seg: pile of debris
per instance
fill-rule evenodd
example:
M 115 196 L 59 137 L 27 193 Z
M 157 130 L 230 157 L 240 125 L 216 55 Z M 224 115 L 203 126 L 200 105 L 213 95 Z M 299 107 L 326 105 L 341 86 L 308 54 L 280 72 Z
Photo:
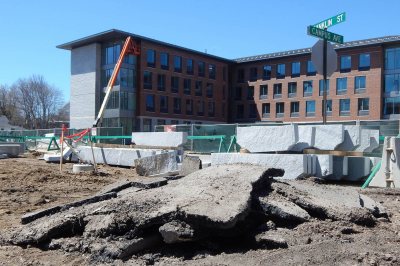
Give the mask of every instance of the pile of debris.
M 63 206 L 45 215 L 38 215 L 33 217 L 17 230 L 4 237 L 4 241 L 10 244 L 22 246 L 32 245 L 45 250 L 52 249 L 61 249 L 68 252 L 76 252 L 89 253 L 95 261 L 111 261 L 117 259 L 129 259 L 132 255 L 145 250 L 150 251 L 161 246 L 178 244 L 183 242 L 224 241 L 239 245 L 257 245 L 266 248 L 285 248 L 289 245 L 273 231 L 274 227 L 293 228 L 302 223 L 313 220 L 325 220 L 344 221 L 364 226 L 374 226 L 378 217 L 387 217 L 384 208 L 368 197 L 360 194 L 355 188 L 328 186 L 305 180 L 278 181 L 273 178 L 284 175 L 283 170 L 242 164 L 233 165 L 213 166 L 197 171 L 179 179 L 160 182 L 146 186 L 139 182 L 120 183 L 106 189 L 91 199 Z M 248 239 L 246 243 L 238 240 L 244 238 Z M 147 177 L 149 185 L 152 179 Z

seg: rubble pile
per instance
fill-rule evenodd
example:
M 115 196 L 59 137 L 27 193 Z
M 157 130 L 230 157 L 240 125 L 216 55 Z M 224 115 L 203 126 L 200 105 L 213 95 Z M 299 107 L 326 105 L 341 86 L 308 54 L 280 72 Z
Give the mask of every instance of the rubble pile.
M 76 204 L 68 208 L 59 207 L 59 211 L 32 221 L 22 226 L 5 238 L 6 242 L 14 245 L 25 246 L 29 245 L 45 249 L 61 249 L 68 252 L 79 252 L 91 254 L 93 259 L 101 261 L 110 261 L 116 259 L 129 259 L 133 254 L 165 245 L 226 239 L 233 243 L 243 236 L 266 248 L 285 248 L 289 245 L 278 235 L 268 235 L 277 227 L 293 228 L 300 224 L 313 220 L 340 220 L 364 226 L 374 226 L 378 217 L 386 216 L 384 208 L 371 199 L 358 193 L 357 189 L 321 185 L 305 180 L 278 181 L 273 178 L 284 175 L 283 170 L 251 165 L 237 164 L 213 166 L 197 171 L 177 180 L 169 180 L 157 186 L 139 187 L 132 183 L 117 184 L 118 189 L 112 189 L 115 196 L 96 202 L 88 200 L 86 204 Z

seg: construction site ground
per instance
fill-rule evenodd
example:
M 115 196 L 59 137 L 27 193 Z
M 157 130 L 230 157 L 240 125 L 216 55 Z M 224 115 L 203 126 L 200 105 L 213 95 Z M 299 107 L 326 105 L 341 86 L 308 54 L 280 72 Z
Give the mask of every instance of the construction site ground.
M 196 246 L 189 244 L 175 245 L 147 253 L 143 252 L 125 261 L 114 261 L 112 265 L 126 264 L 131 265 L 157 264 L 164 265 L 273 265 L 400 265 L 400 189 L 368 189 L 361 192 L 384 205 L 389 215 L 389 219 L 379 218 L 377 223 L 373 228 L 340 221 L 322 220 L 314 220 L 303 223 L 294 228 L 281 230 L 282 237 L 288 242 L 288 248 L 271 249 L 259 247 L 255 249 L 244 246 L 239 243 L 224 245 L 220 243 L 208 243 L 208 245 Z M 20 218 L 25 213 L 69 202 L 92 195 L 99 191 L 105 186 L 117 181 L 139 178 L 134 169 L 105 166 L 99 166 L 99 174 L 88 173 L 75 175 L 71 173 L 72 164 L 64 164 L 62 175 L 57 164 L 49 164 L 37 159 L 35 154 L 27 154 L 22 158 L 15 158 L 0 160 L 0 234 L 20 226 Z M 69 253 L 59 250 L 42 251 L 33 247 L 22 248 L 17 246 L 0 245 L 0 265 L 87 265 L 91 264 L 89 257 L 78 253 Z

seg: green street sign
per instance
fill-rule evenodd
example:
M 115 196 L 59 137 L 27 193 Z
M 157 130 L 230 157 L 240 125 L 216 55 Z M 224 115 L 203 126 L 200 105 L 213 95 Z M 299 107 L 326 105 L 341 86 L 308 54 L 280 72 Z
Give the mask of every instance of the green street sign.
M 346 13 L 344 12 L 342 13 L 337 15 L 320 22 L 312 26 L 322 29 L 324 29 L 332 26 L 343 22 L 346 20 Z
M 344 37 L 341 35 L 330 32 L 319 28 L 314 26 L 308 26 L 307 31 L 308 35 L 314 36 L 325 40 L 341 44 L 343 44 Z

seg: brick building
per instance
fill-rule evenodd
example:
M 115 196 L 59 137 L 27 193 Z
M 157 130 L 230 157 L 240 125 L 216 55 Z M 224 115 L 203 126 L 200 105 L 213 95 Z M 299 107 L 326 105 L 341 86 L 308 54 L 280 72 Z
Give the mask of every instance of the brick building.
M 91 126 L 102 102 L 105 88 L 126 37 L 131 36 L 140 47 L 142 53 L 138 56 L 130 55 L 124 62 L 106 110 L 102 126 L 124 126 L 126 133 L 134 130 L 147 131 L 152 130 L 155 125 L 191 123 L 213 123 L 275 121 L 322 121 L 322 99 L 323 87 L 322 76 L 316 73 L 311 60 L 310 48 L 253 56 L 230 60 L 140 36 L 117 30 L 111 30 L 58 46 L 71 51 L 71 127 L 82 128 Z M 380 38 L 349 42 L 335 46 L 338 56 L 338 69 L 329 79 L 327 90 L 327 121 L 399 119 L 400 111 L 400 36 L 389 36 Z

